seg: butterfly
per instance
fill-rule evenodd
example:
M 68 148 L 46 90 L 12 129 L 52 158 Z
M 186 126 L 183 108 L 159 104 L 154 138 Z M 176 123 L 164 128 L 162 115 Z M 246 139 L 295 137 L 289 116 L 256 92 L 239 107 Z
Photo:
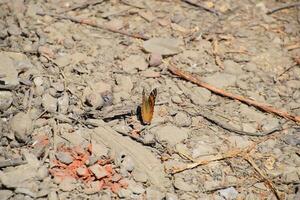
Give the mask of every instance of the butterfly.
M 155 101 L 157 94 L 157 90 L 156 88 L 152 90 L 148 98 L 147 95 L 146 97 L 144 90 L 143 91 L 142 96 L 143 94 L 142 101 L 141 112 L 142 122 L 145 124 L 151 124 L 151 123 L 153 116 Z

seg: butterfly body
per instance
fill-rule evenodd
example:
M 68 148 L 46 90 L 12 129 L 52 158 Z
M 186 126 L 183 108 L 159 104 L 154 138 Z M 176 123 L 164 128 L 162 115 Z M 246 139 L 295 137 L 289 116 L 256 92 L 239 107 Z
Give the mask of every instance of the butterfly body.
M 155 101 L 157 94 L 157 90 L 156 88 L 152 90 L 148 98 L 147 95 L 146 97 L 144 90 L 143 93 L 141 109 L 141 114 L 142 120 L 144 124 L 151 124 L 151 123 L 153 116 Z

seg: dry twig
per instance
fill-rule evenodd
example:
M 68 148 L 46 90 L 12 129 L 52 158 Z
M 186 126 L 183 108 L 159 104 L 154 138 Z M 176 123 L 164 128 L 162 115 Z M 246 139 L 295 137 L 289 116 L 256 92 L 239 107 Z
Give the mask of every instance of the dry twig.
M 220 15 L 220 13 L 213 9 L 207 7 L 203 5 L 202 5 L 199 3 L 189 0 L 181 0 L 184 2 L 193 6 L 201 8 L 204 10 L 214 14 L 218 16 Z
M 188 169 L 192 169 L 201 165 L 205 165 L 211 162 L 223 160 L 230 158 L 235 158 L 240 157 L 248 162 L 255 170 L 259 175 L 263 181 L 267 184 L 274 193 L 277 199 L 281 200 L 281 197 L 278 191 L 271 180 L 269 180 L 265 174 L 261 171 L 250 156 L 251 152 L 252 151 L 260 144 L 270 139 L 276 137 L 270 136 L 266 136 L 260 140 L 251 144 L 251 145 L 242 149 L 233 149 L 223 154 L 219 154 L 211 157 L 207 159 L 201 159 L 193 163 L 188 164 L 184 166 L 178 167 L 174 167 L 170 169 L 168 169 L 168 172 L 172 174 L 178 173 L 184 171 Z
M 141 39 L 145 40 L 149 39 L 148 37 L 143 35 L 139 34 L 128 33 L 127 31 L 123 30 L 116 29 L 112 27 L 102 24 L 98 24 L 98 23 L 90 19 L 79 19 L 72 17 L 63 15 L 59 15 L 51 13 L 42 12 L 38 12 L 37 15 L 43 16 L 47 15 L 61 20 L 69 20 L 75 23 L 85 24 L 90 26 L 102 29 L 116 33 L 139 39 Z
M 266 112 L 275 114 L 281 117 L 300 123 L 300 116 L 296 116 L 284 111 L 280 110 L 277 109 L 267 104 L 262 103 L 246 98 L 242 96 L 233 94 L 220 89 L 208 84 L 198 79 L 191 74 L 187 72 L 181 70 L 176 67 L 172 64 L 169 64 L 168 67 L 169 71 L 174 74 L 197 85 L 201 87 L 203 87 L 215 93 L 216 94 L 230 98 L 247 104 L 253 106 Z
M 222 128 L 231 132 L 233 132 L 240 135 L 245 135 L 250 136 L 261 137 L 272 134 L 273 133 L 282 130 L 282 127 L 280 126 L 274 128 L 269 130 L 267 130 L 264 132 L 257 132 L 253 133 L 240 130 L 236 128 L 235 128 L 229 124 L 228 124 L 217 119 L 218 118 L 212 115 L 214 114 L 210 113 L 206 114 L 205 112 L 197 111 L 197 113 L 196 114 L 201 116 L 205 118 L 218 126 Z
M 81 9 L 91 6 L 99 4 L 105 1 L 106 0 L 87 0 L 86 2 L 76 5 L 75 5 L 60 12 L 58 13 L 61 14 L 69 11 L 78 10 L 76 9 Z
M 285 4 L 281 6 L 271 10 L 266 13 L 268 15 L 272 14 L 278 11 L 291 8 L 296 7 L 300 7 L 300 2 L 296 2 L 298 3 L 293 3 Z
M 244 160 L 246 160 L 255 170 L 261 178 L 269 187 L 273 192 L 278 200 L 282 199 L 280 194 L 279 192 L 274 185 L 272 181 L 268 179 L 266 175 L 261 171 L 252 158 L 249 154 L 247 154 L 242 156 Z

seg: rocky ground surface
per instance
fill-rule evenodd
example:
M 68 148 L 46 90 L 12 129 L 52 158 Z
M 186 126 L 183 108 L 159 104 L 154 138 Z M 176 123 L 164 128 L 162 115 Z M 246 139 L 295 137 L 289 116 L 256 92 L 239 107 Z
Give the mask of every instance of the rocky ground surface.
M 103 0 L 93 1 L 71 0 L 66 1 L 52 0 L 45 1 L 1 0 L 0 8 L 0 200 L 61 199 L 147 199 L 151 200 L 202 199 L 228 200 L 233 199 L 300 199 L 300 127 L 294 122 L 217 94 L 178 77 L 167 70 L 170 63 L 219 89 L 249 98 L 258 102 L 269 104 L 280 110 L 286 111 L 300 117 L 300 8 L 293 7 L 267 14 L 271 9 L 293 2 L 284 0 L 279 1 L 269 0 L 257 1 L 253 0 L 195 1 L 198 5 L 178 0 Z M 151 125 L 143 125 L 136 107 L 141 106 L 143 89 L 148 94 L 155 87 L 158 92 Z

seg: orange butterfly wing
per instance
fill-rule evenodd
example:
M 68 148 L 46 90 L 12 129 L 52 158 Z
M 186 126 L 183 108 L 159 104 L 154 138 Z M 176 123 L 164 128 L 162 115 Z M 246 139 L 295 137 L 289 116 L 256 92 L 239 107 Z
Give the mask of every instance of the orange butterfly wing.
M 148 98 L 146 96 L 143 90 L 143 94 L 142 103 L 141 109 L 141 112 L 142 120 L 144 124 L 150 124 L 152 120 L 153 116 L 155 101 L 157 94 L 157 88 L 153 89 Z

